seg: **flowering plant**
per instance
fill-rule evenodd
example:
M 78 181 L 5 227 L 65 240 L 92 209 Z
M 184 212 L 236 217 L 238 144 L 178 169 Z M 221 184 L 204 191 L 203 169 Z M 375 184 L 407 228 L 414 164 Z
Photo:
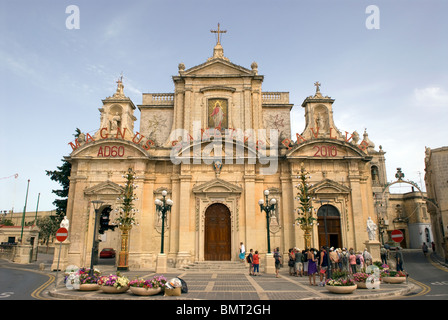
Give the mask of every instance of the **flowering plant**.
M 405 273 L 401 271 L 385 270 L 385 271 L 381 273 L 381 277 L 406 277 L 406 275 Z
M 162 288 L 165 286 L 166 282 L 166 278 L 163 276 L 155 276 L 151 279 L 146 280 L 142 279 L 136 279 L 129 282 L 129 286 L 134 287 L 139 287 L 148 289 L 153 288 L 157 288 L 161 287 Z
M 99 270 L 98 269 L 94 269 L 93 276 L 90 275 L 90 269 L 88 268 L 80 268 L 77 272 L 77 274 L 79 277 L 80 284 L 97 284 L 99 278 L 101 274 Z
M 348 279 L 343 279 L 341 278 L 336 280 L 334 279 L 329 279 L 327 280 L 325 285 L 332 286 L 351 286 L 355 285 L 355 284 L 354 280 L 350 278 Z
M 359 273 L 355 273 L 353 276 L 354 281 L 359 282 L 366 282 L 367 278 L 371 275 L 363 272 L 357 272 Z
M 129 286 L 129 280 L 127 277 L 121 276 L 118 272 L 117 275 L 115 275 L 103 276 L 98 279 L 98 284 L 104 286 L 112 286 L 118 289 Z

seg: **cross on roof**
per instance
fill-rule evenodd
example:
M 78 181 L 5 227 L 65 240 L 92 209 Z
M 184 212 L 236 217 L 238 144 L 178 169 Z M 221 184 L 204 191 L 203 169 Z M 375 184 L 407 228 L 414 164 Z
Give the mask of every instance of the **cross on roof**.
M 225 33 L 228 31 L 226 30 L 220 30 L 220 25 L 218 22 L 218 29 L 216 30 L 210 30 L 211 33 L 217 33 L 218 35 L 217 44 L 220 44 L 220 35 L 221 33 Z

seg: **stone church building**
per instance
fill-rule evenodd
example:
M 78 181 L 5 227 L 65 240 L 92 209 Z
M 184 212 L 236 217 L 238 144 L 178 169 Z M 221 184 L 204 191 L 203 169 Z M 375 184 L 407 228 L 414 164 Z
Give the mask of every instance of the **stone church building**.
M 258 74 L 258 66 L 254 61 L 248 69 L 233 63 L 226 57 L 218 37 L 212 56 L 202 64 L 188 68 L 182 63 L 178 66 L 177 75 L 173 76 L 174 93 L 143 93 L 141 105 L 136 105 L 125 95 L 124 84 L 120 78 L 115 94 L 102 101 L 97 132 L 83 134 L 75 141 L 69 143 L 73 152 L 66 158 L 72 165 L 67 211 L 70 227 L 66 251 L 67 263 L 86 267 L 90 263 L 95 223 L 94 199 L 104 201 L 98 211 L 109 210 L 112 223 L 116 216 L 115 209 L 120 206 L 119 196 L 126 181 L 123 175 L 130 167 L 135 171 L 137 222 L 130 231 L 129 246 L 129 269 L 154 269 L 161 249 L 162 220 L 154 202 L 166 191 L 173 204 L 165 220 L 164 235 L 166 262 L 169 267 L 179 267 L 195 261 L 216 260 L 237 261 L 241 241 L 247 249 L 258 250 L 264 258 L 268 254 L 267 220 L 269 223 L 269 248 L 279 247 L 282 254 L 287 255 L 289 247 L 304 249 L 304 231 L 296 224 L 299 175 L 302 164 L 309 173 L 312 186 L 314 214 L 317 220 L 312 231 L 311 246 L 315 248 L 325 245 L 363 250 L 369 240 L 366 225 L 369 216 L 376 224 L 377 218 L 374 203 L 375 186 L 386 183 L 385 154 L 381 147 L 377 151 L 365 132 L 362 138 L 356 132 L 340 131 L 333 119 L 333 99 L 321 93 L 320 83 L 310 83 L 310 94 L 301 105 L 307 123 L 302 132 L 291 132 L 291 104 L 288 92 L 262 90 L 264 75 Z M 101 237 L 100 248 L 108 247 L 120 250 L 120 229 L 106 231 Z M 265 190 L 269 190 L 269 200 L 276 199 L 276 208 L 267 218 L 265 212 L 260 210 L 259 199 L 265 199 Z M 140 123 L 137 131 L 135 121 L 138 107 Z

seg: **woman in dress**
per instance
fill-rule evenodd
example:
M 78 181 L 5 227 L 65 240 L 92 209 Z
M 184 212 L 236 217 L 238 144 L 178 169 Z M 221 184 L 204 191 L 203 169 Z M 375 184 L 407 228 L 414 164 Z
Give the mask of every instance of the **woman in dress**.
M 316 285 L 315 277 L 317 272 L 316 260 L 314 252 L 315 252 L 315 249 L 311 248 L 308 252 L 308 273 L 310 285 Z M 313 283 L 311 283 L 311 279 L 313 279 Z

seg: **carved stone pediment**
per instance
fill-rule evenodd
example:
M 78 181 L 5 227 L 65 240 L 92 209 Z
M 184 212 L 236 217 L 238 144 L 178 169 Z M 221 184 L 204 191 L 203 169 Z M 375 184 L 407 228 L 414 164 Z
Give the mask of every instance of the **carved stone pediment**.
M 215 194 L 239 194 L 242 192 L 242 188 L 238 186 L 224 180 L 217 178 L 215 179 L 197 186 L 193 186 L 193 193 L 198 194 L 198 193 Z
M 186 77 L 189 76 L 197 76 L 220 75 L 236 75 L 243 76 L 252 75 L 252 71 L 247 69 L 243 67 L 222 59 L 217 59 L 209 61 L 184 71 L 181 75 Z
M 113 182 L 108 180 L 108 181 L 101 183 L 91 187 L 84 190 L 85 195 L 112 195 L 121 194 L 124 190 L 124 188 Z
M 316 194 L 349 194 L 351 190 L 347 187 L 335 181 L 329 179 L 325 179 L 314 185 L 310 188 L 310 192 L 312 192 Z

